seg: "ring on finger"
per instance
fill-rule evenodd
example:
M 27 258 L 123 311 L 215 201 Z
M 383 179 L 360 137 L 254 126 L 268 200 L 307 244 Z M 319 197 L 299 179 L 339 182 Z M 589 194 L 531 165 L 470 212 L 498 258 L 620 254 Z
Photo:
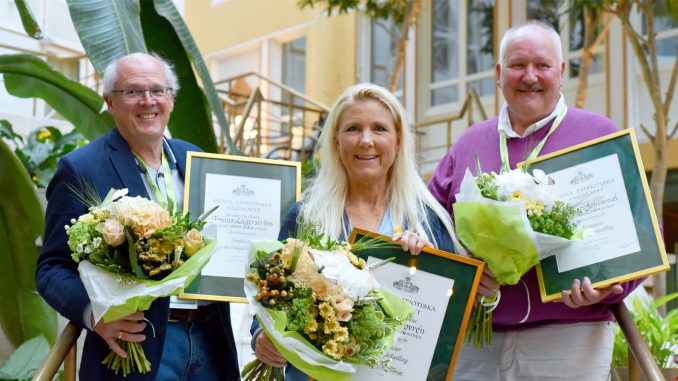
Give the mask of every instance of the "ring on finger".
M 120 340 L 121 340 L 124 333 L 122 330 L 120 330 L 117 336 L 117 339 Z

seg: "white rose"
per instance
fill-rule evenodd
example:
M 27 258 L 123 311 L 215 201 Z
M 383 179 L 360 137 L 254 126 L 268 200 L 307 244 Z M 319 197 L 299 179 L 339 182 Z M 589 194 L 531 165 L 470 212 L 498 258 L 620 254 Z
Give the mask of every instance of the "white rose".
M 183 238 L 184 246 L 184 253 L 189 257 L 191 256 L 204 246 L 203 242 L 202 237 L 199 231 L 195 229 L 190 229 Z

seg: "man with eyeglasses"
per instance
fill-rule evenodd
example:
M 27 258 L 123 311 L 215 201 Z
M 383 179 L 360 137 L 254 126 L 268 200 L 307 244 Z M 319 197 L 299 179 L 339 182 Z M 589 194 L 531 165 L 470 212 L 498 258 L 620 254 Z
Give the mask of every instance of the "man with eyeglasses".
M 237 380 L 239 375 L 235 345 L 231 327 L 228 303 L 212 303 L 192 309 L 171 309 L 169 298 L 157 299 L 146 312 L 139 312 L 109 323 L 94 322 L 90 303 L 67 245 L 67 236 L 63 228 L 72 219 L 86 213 L 88 208 L 73 196 L 72 187 L 93 186 L 102 199 L 111 188 L 128 188 L 130 196 L 141 196 L 163 203 L 183 204 L 183 187 L 187 151 L 200 151 L 194 144 L 174 139 L 166 139 L 163 135 L 174 106 L 174 97 L 179 87 L 173 68 L 159 56 L 142 53 L 135 53 L 116 60 L 106 68 L 103 78 L 103 91 L 108 110 L 115 122 L 115 129 L 61 158 L 47 191 L 48 202 L 43 249 L 39 258 L 36 277 L 39 292 L 59 313 L 80 326 L 88 329 L 83 350 L 79 374 L 81 380 L 115 380 L 123 378 L 100 363 L 111 349 L 122 356 L 126 355 L 115 340 L 141 342 L 148 360 L 152 363 L 151 372 L 145 374 L 131 373 L 126 380 Z

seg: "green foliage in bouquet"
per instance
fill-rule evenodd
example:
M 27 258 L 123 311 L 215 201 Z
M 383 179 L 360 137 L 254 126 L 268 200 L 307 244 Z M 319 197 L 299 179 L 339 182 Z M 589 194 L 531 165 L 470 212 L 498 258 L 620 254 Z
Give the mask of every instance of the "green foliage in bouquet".
M 71 188 L 77 198 L 89 208 L 89 212 L 71 220 L 71 226 L 65 225 L 72 257 L 75 262 L 87 261 L 108 273 L 119 274 L 118 278 L 124 277 L 130 285 L 139 281 L 150 282 L 156 281 L 160 283 L 173 277 L 180 277 L 179 273 L 190 270 L 191 266 L 199 266 L 195 260 L 190 267 L 180 267 L 206 245 L 199 231 L 205 224 L 205 219 L 214 209 L 201 216 L 192 222 L 188 214 L 184 216 L 179 212 L 174 212 L 172 205 L 161 205 L 141 197 L 126 197 L 127 190 L 111 190 L 103 201 L 100 201 L 96 190 L 87 184 L 82 184 L 84 192 Z M 128 356 L 123 358 L 111 351 L 102 362 L 117 374 L 122 371 L 123 377 L 135 371 L 142 373 L 150 373 L 151 367 L 139 342 L 117 341 Z M 145 310 L 157 296 L 147 296 L 146 307 L 141 301 L 145 296 L 137 291 L 122 305 L 117 305 L 116 318 L 128 315 L 136 310 Z M 96 296 L 89 295 L 94 305 Z M 111 281 L 119 283 L 119 278 Z M 97 280 L 102 283 L 106 278 Z M 194 257 L 200 259 L 201 254 Z M 175 291 L 167 291 L 168 295 Z
M 581 214 L 581 210 L 571 205 L 563 203 L 562 201 L 556 200 L 549 211 L 534 210 L 528 210 L 528 219 L 534 231 L 569 239 L 573 237 L 575 233 L 576 226 L 573 222 L 575 217 Z
M 479 163 L 476 157 L 478 175 L 475 179 L 482 196 L 491 200 L 500 201 L 521 202 L 525 204 L 528 219 L 533 230 L 537 232 L 570 239 L 575 236 L 577 226 L 574 222 L 575 218 L 581 214 L 581 210 L 573 205 L 555 199 L 550 207 L 545 207 L 543 200 L 526 198 L 524 190 L 514 189 L 508 192 L 500 187 L 497 182 L 498 174 L 494 172 L 486 173 L 482 172 Z M 540 182 L 538 178 L 527 173 L 528 166 L 505 173 L 500 176 L 525 176 L 532 177 L 534 182 L 530 188 L 537 188 L 547 186 L 548 179 L 546 177 L 544 182 Z
M 453 207 L 456 219 L 456 227 L 460 240 L 476 257 L 485 261 L 500 285 L 516 284 L 523 275 L 538 262 L 540 248 L 547 247 L 551 250 L 568 245 L 570 241 L 581 238 L 585 232 L 576 230 L 575 218 L 582 213 L 580 209 L 555 198 L 551 187 L 552 181 L 543 171 L 536 169 L 530 174 L 527 167 L 500 172 L 482 172 L 478 157 L 476 155 L 476 174 L 475 178 L 468 169 Z M 493 297 L 477 296 L 477 304 L 472 313 L 466 335 L 466 342 L 472 342 L 477 348 L 489 345 L 492 339 L 492 312 L 499 302 L 501 293 L 498 291 Z M 517 208 L 513 206 L 522 204 L 525 208 Z M 502 202 L 495 203 L 489 200 Z
M 267 309 L 282 312 L 286 318 L 284 332 L 298 335 L 323 354 L 335 360 L 374 366 L 379 365 L 387 369 L 392 369 L 380 358 L 385 354 L 386 340 L 394 335 L 397 326 L 404 323 L 412 308 L 404 302 L 407 311 L 398 315 L 388 311 L 380 304 L 386 298 L 369 272 L 377 266 L 369 266 L 354 254 L 356 247 L 315 233 L 313 227 L 301 226 L 298 232 L 299 239 L 290 238 L 281 249 L 273 252 L 257 251 L 246 280 L 256 285 L 255 300 Z M 245 365 L 242 375 L 242 380 L 280 380 L 284 378 L 282 368 L 272 368 L 257 360 Z M 370 242 L 359 242 L 357 248 L 366 248 Z M 376 245 L 383 241 L 373 240 Z
M 90 212 L 70 221 L 72 226 L 67 226 L 68 242 L 74 261 L 86 260 L 113 273 L 125 274 L 130 273 L 141 279 L 161 279 L 168 274 L 182 265 L 187 258 L 205 245 L 199 232 L 205 226 L 205 221 L 201 218 L 191 222 L 189 214 L 183 215 L 178 211 L 171 215 L 172 206 L 167 209 L 149 200 L 139 197 L 124 197 L 119 200 L 113 200 L 114 193 L 110 192 L 104 201 L 97 201 L 96 192 L 86 188 L 85 193 L 77 196 L 90 207 Z M 141 215 L 134 214 L 141 210 Z

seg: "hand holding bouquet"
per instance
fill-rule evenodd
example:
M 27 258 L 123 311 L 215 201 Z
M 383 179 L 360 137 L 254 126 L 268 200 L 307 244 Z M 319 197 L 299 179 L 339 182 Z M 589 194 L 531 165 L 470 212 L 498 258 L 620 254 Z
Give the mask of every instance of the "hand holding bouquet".
M 546 256 L 570 244 L 572 240 L 581 238 L 584 232 L 575 230 L 574 219 L 580 211 L 573 206 L 556 199 L 549 188 L 549 178 L 542 170 L 534 170 L 532 176 L 521 168 L 498 174 L 494 173 L 483 173 L 478 165 L 476 178 L 467 170 L 453 206 L 456 228 L 460 240 L 474 256 L 486 262 L 488 267 L 500 285 L 512 285 L 517 283 L 524 274 Z M 498 303 L 499 293 L 493 301 L 486 301 L 482 295 L 471 319 L 471 325 L 467 333 L 467 341 L 473 340 L 477 348 L 491 343 L 491 312 Z
M 214 242 L 206 243 L 199 231 L 204 226 L 206 215 L 190 223 L 188 215 L 174 214 L 152 201 L 141 197 L 126 197 L 127 190 L 111 190 L 103 202 L 98 202 L 91 197 L 80 197 L 89 207 L 90 212 L 70 221 L 72 225 L 65 227 L 68 235 L 68 244 L 74 260 L 79 263 L 78 271 L 89 296 L 95 321 L 102 319 L 106 322 L 117 320 L 135 312 L 147 310 L 156 298 L 178 294 L 179 289 L 189 284 L 209 259 Z M 134 371 L 147 374 L 152 366 L 146 358 L 140 343 L 123 341 L 118 338 L 118 343 L 128 355 L 125 359 L 112 352 L 102 361 L 117 373 L 122 369 L 123 377 Z
M 316 237 L 306 240 L 288 239 L 286 244 L 265 241 L 253 243 L 251 250 L 251 269 L 246 278 L 245 292 L 258 317 L 262 327 L 275 346 L 294 366 L 318 380 L 347 380 L 356 369 L 349 364 L 364 364 L 389 368 L 388 362 L 381 359 L 392 347 L 395 335 L 410 317 L 413 311 L 407 302 L 380 288 L 370 271 L 377 266 L 369 267 L 351 251 L 357 249 L 347 243 L 328 240 L 323 243 L 321 237 Z M 243 380 L 284 380 L 283 368 L 274 368 L 255 360 L 246 365 L 242 373 Z

